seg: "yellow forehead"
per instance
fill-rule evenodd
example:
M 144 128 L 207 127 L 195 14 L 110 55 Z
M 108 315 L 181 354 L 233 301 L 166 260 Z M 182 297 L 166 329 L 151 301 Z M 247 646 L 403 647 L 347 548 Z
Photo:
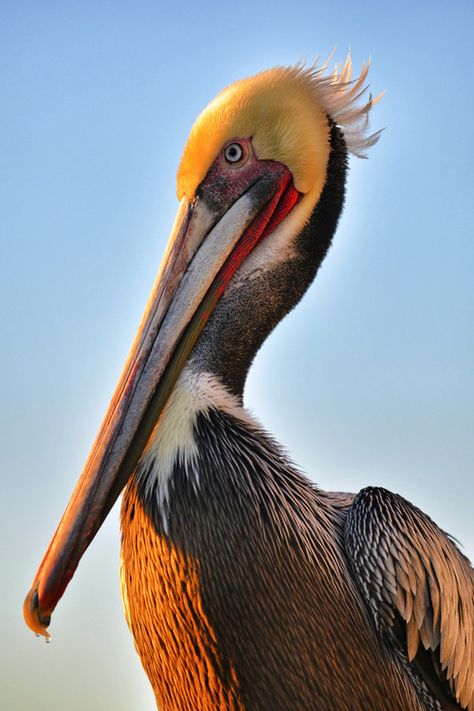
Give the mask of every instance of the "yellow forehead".
M 251 138 L 257 158 L 278 161 L 287 166 L 292 173 L 295 186 L 302 193 L 313 192 L 320 193 L 324 184 L 329 153 L 329 131 L 327 115 L 320 104 L 310 73 L 298 68 L 275 68 L 237 82 L 224 89 L 204 110 L 194 123 L 182 157 L 177 176 L 177 189 L 179 200 L 184 196 L 192 197 L 226 142 L 233 138 Z

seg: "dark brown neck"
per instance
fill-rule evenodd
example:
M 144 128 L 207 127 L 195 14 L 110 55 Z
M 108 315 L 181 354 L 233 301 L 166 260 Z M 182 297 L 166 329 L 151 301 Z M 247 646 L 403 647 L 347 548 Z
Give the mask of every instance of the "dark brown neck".
M 300 300 L 314 279 L 331 243 L 344 202 L 347 161 L 347 151 L 342 132 L 331 122 L 330 139 L 331 146 L 326 181 L 320 199 L 313 212 L 310 220 L 295 240 L 292 251 L 294 257 L 255 277 L 249 278 L 237 289 L 233 289 L 223 296 L 194 349 L 193 357 L 201 369 L 218 375 L 234 394 L 242 398 L 247 373 L 257 352 L 269 334 L 281 320 Z

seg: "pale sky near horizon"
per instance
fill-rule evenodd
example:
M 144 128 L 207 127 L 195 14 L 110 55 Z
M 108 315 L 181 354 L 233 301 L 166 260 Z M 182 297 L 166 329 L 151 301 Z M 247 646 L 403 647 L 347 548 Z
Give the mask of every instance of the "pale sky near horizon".
M 6 711 L 152 710 L 153 695 L 133 649 L 121 606 L 118 571 L 119 533 L 117 506 L 91 545 L 54 616 L 50 646 L 34 638 L 22 621 L 22 601 L 74 486 L 119 375 L 157 269 L 176 210 L 175 174 L 186 136 L 198 111 L 227 83 L 267 67 L 324 57 L 336 46 L 334 60 L 342 61 L 350 46 L 355 69 L 371 54 L 370 90 L 387 92 L 372 115 L 372 129 L 387 127 L 367 162 L 352 158 L 346 205 L 330 254 L 303 302 L 276 330 L 257 357 L 247 384 L 246 402 L 267 429 L 283 443 L 296 463 L 324 488 L 355 491 L 371 483 L 397 491 L 424 510 L 463 544 L 465 552 L 474 558 L 473 404 L 474 386 L 472 183 L 472 56 L 473 10 L 471 2 L 279 2 L 202 3 L 116 2 L 5 2 L 0 5 L 0 160 L 1 268 L 0 391 L 1 552 L 3 625 L 0 646 L 0 707 Z

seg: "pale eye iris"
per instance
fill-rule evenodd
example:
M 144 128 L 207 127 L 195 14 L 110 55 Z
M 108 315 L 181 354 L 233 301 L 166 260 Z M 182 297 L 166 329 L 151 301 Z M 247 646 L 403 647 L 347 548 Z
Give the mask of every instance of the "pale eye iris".
M 234 163 L 239 162 L 242 158 L 243 154 L 243 150 L 242 146 L 238 143 L 231 143 L 225 148 L 224 155 L 226 160 L 230 163 Z

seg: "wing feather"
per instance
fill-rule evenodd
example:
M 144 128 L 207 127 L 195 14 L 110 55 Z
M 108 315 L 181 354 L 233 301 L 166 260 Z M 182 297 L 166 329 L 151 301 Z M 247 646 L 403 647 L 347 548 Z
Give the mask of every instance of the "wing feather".
M 468 560 L 459 550 L 451 538 L 437 527 L 429 517 L 401 497 L 381 488 L 366 488 L 357 496 L 348 512 L 345 529 L 346 550 L 358 585 L 373 615 L 378 631 L 393 643 L 401 646 L 408 660 L 416 670 L 422 670 L 426 682 L 426 656 L 419 665 L 420 653 L 428 652 L 433 679 L 445 686 L 461 708 L 474 711 L 474 572 Z M 405 628 L 405 638 L 400 640 L 397 634 L 396 617 L 400 620 Z

